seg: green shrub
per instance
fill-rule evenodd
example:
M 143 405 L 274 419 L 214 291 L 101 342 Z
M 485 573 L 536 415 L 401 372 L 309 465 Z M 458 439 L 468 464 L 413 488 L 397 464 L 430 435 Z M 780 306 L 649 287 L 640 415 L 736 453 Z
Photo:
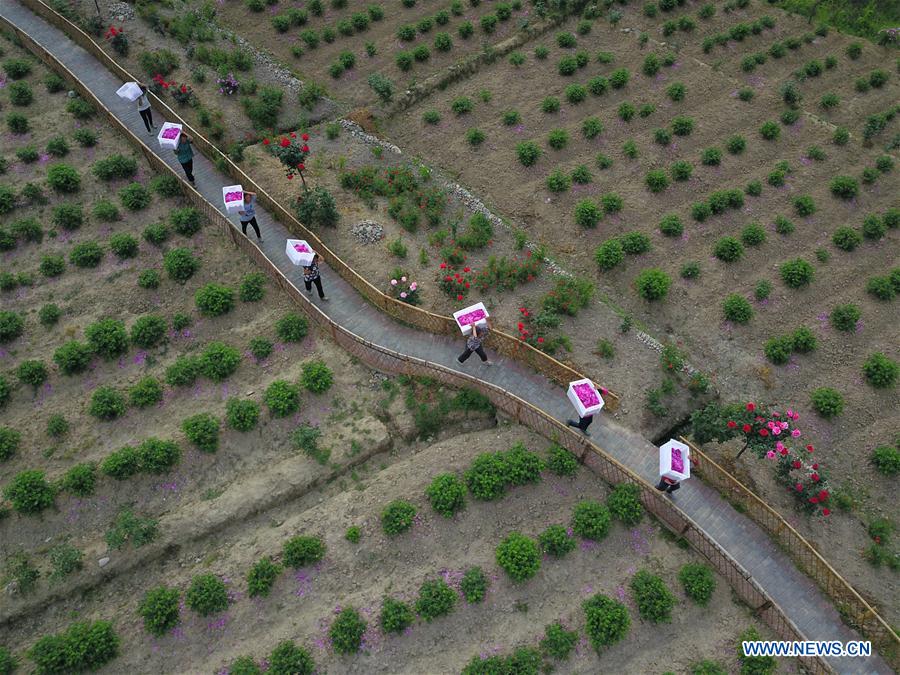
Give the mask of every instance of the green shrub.
M 477 499 L 488 501 L 499 498 L 506 490 L 506 465 L 502 458 L 496 453 L 480 453 L 472 462 L 464 477 L 466 483 L 473 496 Z
M 853 199 L 858 195 L 859 189 L 859 183 L 855 178 L 844 175 L 839 175 L 832 179 L 830 183 L 830 189 L 832 194 L 836 197 L 847 200 Z
M 185 602 L 188 607 L 202 616 L 206 616 L 223 611 L 228 607 L 229 601 L 226 587 L 222 580 L 213 574 L 194 575 L 190 586 L 185 595 Z
M 284 342 L 301 342 L 308 332 L 308 322 L 306 318 L 296 313 L 289 313 L 278 320 L 275 327 L 277 336 Z
M 900 447 L 881 446 L 874 449 L 872 453 L 871 460 L 877 471 L 882 474 L 888 476 L 893 476 L 900 473 Z
M 95 389 L 91 397 L 88 409 L 89 414 L 101 420 L 107 421 L 115 419 L 124 414 L 126 409 L 126 402 L 124 396 L 112 387 L 106 386 L 102 386 Z
M 547 140 L 549 146 L 555 150 L 561 150 L 566 147 L 569 141 L 569 133 L 564 129 L 554 129 L 549 132 Z
M 138 167 L 136 159 L 134 157 L 115 154 L 94 162 L 92 168 L 92 172 L 96 178 L 106 181 L 121 180 L 133 177 L 137 172 Z
M 129 210 L 134 211 L 143 210 L 150 204 L 151 198 L 150 192 L 141 184 L 134 182 L 119 190 L 118 195 L 123 205 Z
M 844 403 L 842 395 L 837 390 L 827 387 L 819 387 L 811 392 L 811 403 L 814 410 L 821 416 L 827 418 L 831 418 L 841 414 Z
M 283 560 L 284 564 L 295 569 L 310 565 L 319 561 L 325 556 L 326 548 L 324 541 L 320 538 L 308 536 L 296 536 L 283 543 Z
M 640 492 L 638 486 L 630 483 L 621 483 L 616 486 L 607 498 L 607 506 L 611 514 L 620 520 L 626 525 L 633 526 L 641 521 L 643 514 L 643 507 L 639 498 Z
M 24 134 L 28 133 L 30 129 L 30 125 L 27 118 L 23 115 L 18 113 L 11 113 L 6 116 L 7 127 L 13 134 Z
M 538 541 L 543 552 L 558 558 L 563 557 L 570 552 L 576 547 L 576 543 L 574 539 L 568 535 L 566 528 L 562 525 L 551 525 L 544 530 L 538 537 Z
M 575 209 L 575 222 L 583 228 L 591 228 L 595 227 L 602 217 L 603 213 L 600 207 L 592 199 L 584 199 L 577 203 Z
M 598 541 L 606 537 L 610 524 L 610 513 L 606 506 L 596 501 L 586 500 L 578 503 L 573 510 L 572 525 L 573 532 L 583 538 Z
M 679 580 L 684 588 L 685 594 L 701 606 L 705 606 L 709 603 L 716 586 L 715 575 L 709 566 L 698 563 L 686 563 L 679 572 Z
M 887 226 L 877 215 L 871 214 L 864 218 L 862 229 L 863 236 L 868 239 L 873 240 L 878 240 L 884 237 L 887 232 Z
M 738 655 L 741 666 L 740 672 L 744 675 L 770 675 L 776 671 L 777 667 L 777 662 L 775 658 L 770 656 L 745 655 L 743 649 L 743 642 L 749 642 L 762 640 L 762 637 L 755 628 L 751 628 L 745 631 L 738 637 L 737 648 Z
M 56 277 L 62 274 L 65 269 L 65 260 L 63 256 L 59 255 L 47 255 L 42 258 L 39 268 L 41 274 L 47 277 Z
M 805 326 L 799 326 L 791 336 L 792 347 L 795 352 L 806 353 L 816 350 L 817 340 L 811 329 Z
M 19 80 L 25 77 L 31 73 L 32 67 L 31 63 L 28 60 L 20 58 L 10 58 L 3 62 L 3 70 L 11 80 Z
M 107 359 L 112 359 L 128 351 L 128 336 L 123 322 L 115 319 L 103 319 L 85 327 L 85 335 L 90 346 L 96 354 Z
M 297 647 L 292 641 L 288 640 L 278 644 L 269 657 L 269 668 L 266 672 L 272 675 L 312 675 L 315 670 L 315 663 L 307 650 L 301 647 Z
M 152 178 L 150 182 L 150 189 L 154 192 L 163 197 L 168 198 L 176 197 L 182 195 L 181 181 L 176 176 L 168 174 L 162 174 Z
M 196 208 L 192 207 L 175 208 L 171 214 L 170 219 L 172 226 L 176 233 L 186 237 L 190 237 L 199 232 L 202 227 L 203 221 L 203 216 Z
M 578 633 L 575 631 L 567 631 L 561 623 L 558 621 L 545 627 L 545 635 L 540 644 L 541 651 L 547 656 L 553 657 L 558 660 L 567 660 L 578 641 Z
M 12 675 L 18 666 L 18 661 L 14 655 L 5 647 L 0 646 L 0 675 Z
M 830 323 L 835 329 L 847 332 L 851 332 L 855 330 L 861 315 L 859 308 L 853 304 L 837 305 L 832 311 L 830 315 Z
M 7 426 L 2 426 L 0 429 L 0 461 L 5 461 L 9 459 L 15 454 L 19 447 L 21 442 L 21 433 Z
M 163 441 L 151 436 L 143 441 L 136 450 L 138 463 L 141 471 L 154 474 L 162 474 L 167 472 L 180 461 L 181 453 L 180 449 L 174 441 Z
M 514 581 L 524 581 L 533 577 L 539 571 L 541 564 L 540 549 L 536 541 L 517 532 L 512 532 L 499 544 L 496 550 L 496 561 Z
M 140 461 L 137 450 L 130 446 L 125 446 L 111 453 L 104 459 L 100 466 L 101 472 L 118 480 L 123 480 L 131 477 L 140 471 Z
M 231 311 L 234 307 L 235 301 L 235 295 L 234 290 L 226 286 L 214 283 L 208 283 L 196 291 L 195 296 L 195 302 L 199 311 L 202 315 L 212 317 L 219 316 Z
M 117 656 L 120 648 L 120 640 L 113 629 L 111 622 L 105 621 L 77 622 L 70 625 L 63 633 L 47 635 L 38 640 L 27 652 L 28 656 L 35 664 L 37 673 L 76 673 L 97 670 Z
M 640 296 L 644 299 L 650 302 L 656 301 L 665 298 L 671 285 L 671 278 L 659 268 L 649 268 L 641 271 L 635 279 L 635 285 Z
M 433 509 L 443 516 L 449 518 L 465 506 L 465 496 L 466 486 L 455 474 L 445 473 L 435 477 L 426 489 L 426 495 L 429 499 Z
M 144 230 L 142 235 L 144 240 L 156 246 L 160 246 L 168 239 L 170 234 L 167 226 L 163 223 L 156 223 L 146 227 Z M 116 218 L 118 218 L 118 213 L 116 210 Z
M 357 610 L 352 607 L 346 607 L 338 613 L 329 630 L 329 635 L 333 647 L 336 652 L 342 654 L 349 654 L 358 652 L 362 643 L 362 638 L 367 626 L 366 621 L 362 618 Z
M 134 514 L 131 510 L 126 508 L 121 510 L 117 515 L 112 526 L 105 534 L 105 541 L 113 549 L 121 549 L 129 540 L 137 548 L 152 542 L 156 537 L 158 530 L 158 521 L 148 518 L 142 518 Z
M 766 238 L 766 233 L 764 228 L 758 223 L 751 223 L 744 227 L 741 233 L 741 239 L 744 244 L 750 246 L 755 246 L 764 242 Z
M 460 582 L 460 590 L 467 603 L 474 604 L 482 601 L 486 595 L 489 583 L 487 578 L 483 571 L 480 567 L 475 566 L 466 570 Z
M 651 192 L 656 193 L 664 191 L 669 186 L 669 180 L 664 170 L 659 169 L 648 171 L 645 177 L 645 183 L 647 187 Z
M 229 426 L 237 431 L 248 432 L 254 429 L 257 425 L 259 417 L 259 404 L 251 400 L 243 400 L 232 397 L 226 402 L 226 420 Z
M 95 112 L 94 108 L 90 103 L 79 97 L 74 98 L 70 98 L 66 105 L 66 111 L 70 113 L 75 119 L 82 120 L 91 117 Z
M 52 224 L 65 230 L 70 231 L 80 228 L 84 221 L 84 216 L 81 204 L 68 203 L 64 203 L 54 207 L 51 218 Z
M 239 298 L 242 302 L 256 302 L 262 300 L 265 294 L 265 288 L 266 278 L 264 274 L 260 272 L 252 272 L 244 276 L 240 284 L 238 292 Z
M 194 356 L 179 356 L 166 370 L 165 377 L 166 383 L 172 386 L 180 386 L 182 387 L 191 386 L 199 375 L 200 368 L 199 359 Z
M 548 176 L 546 180 L 546 185 L 548 190 L 555 193 L 567 192 L 571 186 L 571 179 L 568 174 L 559 168 L 555 168 Z
M 722 304 L 722 309 L 725 320 L 740 324 L 744 324 L 750 321 L 754 314 L 753 308 L 745 297 L 739 294 L 734 293 L 727 296 Z
M 797 197 L 793 200 L 793 204 L 796 211 L 799 215 L 804 217 L 812 215 L 816 209 L 815 205 L 812 199 L 809 195 L 802 195 Z
M 278 576 L 282 570 L 281 566 L 272 562 L 271 558 L 266 556 L 253 565 L 247 575 L 248 595 L 251 597 L 267 597 Z
M 302 367 L 301 382 L 304 388 L 313 393 L 320 394 L 328 390 L 333 385 L 333 373 L 329 367 L 323 361 L 317 360 L 305 362 Z
M 873 295 L 880 300 L 887 301 L 893 299 L 900 285 L 892 283 L 892 278 L 885 276 L 870 277 L 867 281 L 866 288 L 867 292 Z
M 76 496 L 83 497 L 89 496 L 94 493 L 96 480 L 96 466 L 91 463 L 83 463 L 71 467 L 63 477 L 61 481 L 61 485 L 62 489 Z
M 154 636 L 161 637 L 177 626 L 180 622 L 180 593 L 177 589 L 164 586 L 158 586 L 145 593 L 138 607 L 138 614 L 143 618 L 145 630 Z
M 654 623 L 669 622 L 672 608 L 674 607 L 676 600 L 674 596 L 665 585 L 660 577 L 652 574 L 646 570 L 639 570 L 630 581 L 630 588 L 641 618 Z
M 359 526 L 351 526 L 346 529 L 345 535 L 345 539 L 350 542 L 355 544 L 360 542 L 361 534 L 361 530 Z
M 46 365 L 41 360 L 27 360 L 20 363 L 16 371 L 18 379 L 24 384 L 30 385 L 36 390 L 47 380 L 48 372 Z
M 80 373 L 87 369 L 91 359 L 92 353 L 91 348 L 77 341 L 73 340 L 64 344 L 54 352 L 53 360 L 64 375 L 72 375 Z
M 54 438 L 58 438 L 66 435 L 69 430 L 69 424 L 63 415 L 59 414 L 53 414 L 48 418 L 47 427 L 47 431 L 48 435 Z
M 249 344 L 249 349 L 252 355 L 259 361 L 266 359 L 272 353 L 274 346 L 270 339 L 256 337 L 258 338 L 252 338 Z
M 450 613 L 455 607 L 458 597 L 451 587 L 442 579 L 427 580 L 421 585 L 415 605 L 416 612 L 428 622 Z
M 401 633 L 414 622 L 414 615 L 412 610 L 408 604 L 390 597 L 385 597 L 383 600 L 379 620 L 382 629 L 387 633 Z
M 284 380 L 275 380 L 268 386 L 264 395 L 264 401 L 273 417 L 280 418 L 286 417 L 298 411 L 300 407 L 299 388 Z
M 407 502 L 400 500 L 395 500 L 388 504 L 383 510 L 381 514 L 381 521 L 384 532 L 389 535 L 396 535 L 407 531 L 412 527 L 417 511 L 415 506 Z
M 847 226 L 843 226 L 836 229 L 832 236 L 832 243 L 839 249 L 849 252 L 853 250 L 862 243 L 862 237 L 854 228 Z
M 197 291 L 195 298 L 202 313 L 212 316 L 216 316 L 231 310 L 234 304 L 234 293 L 230 288 L 216 284 L 208 284 Z M 189 249 L 181 247 L 172 249 L 166 252 L 163 258 L 164 267 L 169 277 L 182 284 L 193 276 L 200 266 L 200 262 Z M 200 302 L 204 303 L 202 308 Z
M 131 406 L 141 408 L 156 404 L 163 400 L 163 391 L 162 386 L 156 378 L 151 376 L 147 376 L 140 379 L 136 384 L 129 388 L 129 402 Z
M 764 343 L 764 353 L 767 359 L 773 364 L 780 365 L 787 363 L 793 350 L 793 341 L 789 335 L 772 337 Z
M 811 264 L 803 259 L 797 258 L 781 265 L 780 270 L 780 274 L 783 282 L 788 286 L 792 288 L 800 288 L 809 284 L 813 280 L 814 274 L 814 270 Z
M 132 326 L 130 333 L 130 340 L 135 346 L 146 349 L 152 348 L 163 342 L 166 336 L 167 326 L 166 320 L 162 317 L 157 315 L 145 315 L 138 318 Z
M 601 653 L 607 647 L 623 639 L 627 634 L 630 628 L 630 619 L 626 605 L 601 594 L 597 594 L 582 603 L 582 605 L 586 620 L 585 630 L 592 645 L 597 652 Z
M 50 187 L 57 192 L 67 194 L 78 192 L 81 187 L 81 179 L 79 174 L 76 169 L 67 164 L 61 163 L 56 163 L 49 167 L 47 173 L 47 182 Z
M 540 474 L 544 466 L 543 461 L 534 453 L 529 451 L 520 443 L 516 443 L 509 450 L 499 453 L 504 466 L 504 475 L 506 483 L 514 486 L 538 482 L 542 479 Z
M 86 241 L 75 244 L 70 253 L 69 259 L 72 264 L 80 268 L 96 268 L 102 260 L 104 254 L 104 250 L 97 242 L 91 241 Z
M 185 419 L 182 423 L 181 427 L 186 436 L 189 441 L 202 451 L 208 453 L 215 452 L 218 448 L 219 440 L 220 424 L 218 420 L 209 413 L 199 413 Z
M 50 484 L 46 481 L 44 472 L 40 470 L 26 470 L 18 473 L 8 482 L 3 491 L 4 498 L 10 501 L 14 510 L 22 514 L 35 514 L 53 505 L 55 496 L 54 491 Z
M 875 352 L 868 357 L 863 365 L 863 374 L 867 382 L 872 386 L 876 388 L 889 388 L 894 386 L 900 374 L 900 365 L 880 352 Z

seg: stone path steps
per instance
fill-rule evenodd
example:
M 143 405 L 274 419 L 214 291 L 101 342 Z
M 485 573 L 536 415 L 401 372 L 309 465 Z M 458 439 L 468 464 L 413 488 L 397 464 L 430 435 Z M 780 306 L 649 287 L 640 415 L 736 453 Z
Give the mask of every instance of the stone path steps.
M 674 501 L 756 579 L 808 639 L 849 641 L 861 639 L 859 635 L 844 625 L 830 600 L 792 562 L 753 521 L 733 509 L 715 490 L 696 479 L 687 481 L 676 495 Z M 492 368 L 482 365 L 475 354 L 462 367 L 455 359 L 464 347 L 463 341 L 425 333 L 397 324 L 363 299 L 350 285 L 322 264 L 323 285 L 329 301 L 319 305 L 332 320 L 375 344 L 471 374 L 501 387 L 562 420 L 574 415 L 563 389 L 516 362 L 498 358 Z M 128 127 L 181 175 L 182 171 L 173 152 L 159 148 L 155 136 L 147 133 L 134 105 L 114 95 L 120 84 L 96 59 L 28 9 L 9 0 L 1 0 L 0 14 L 32 37 L 72 71 Z M 658 451 L 647 440 L 614 422 L 609 416 L 599 415 L 591 427 L 592 439 L 602 449 L 648 481 L 657 483 Z M 256 210 L 264 241 L 261 247 L 269 259 L 302 289 L 301 270 L 290 263 L 284 252 L 288 231 L 260 206 Z M 197 189 L 213 204 L 221 208 L 221 187 L 232 182 L 199 153 L 193 160 Z M 893 673 L 892 669 L 877 654 L 864 659 L 830 658 L 829 662 L 838 673 Z M 160 113 L 154 112 L 154 121 L 160 125 Z M 735 634 L 745 626 L 734 626 Z M 319 302 L 313 288 L 314 302 Z

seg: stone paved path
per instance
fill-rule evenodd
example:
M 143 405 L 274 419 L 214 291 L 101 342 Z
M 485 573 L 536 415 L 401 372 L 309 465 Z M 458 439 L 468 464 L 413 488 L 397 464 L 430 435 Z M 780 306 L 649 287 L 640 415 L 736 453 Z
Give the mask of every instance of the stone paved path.
M 862 638 L 843 624 L 830 600 L 807 578 L 753 521 L 734 510 L 715 490 L 695 479 L 684 484 L 674 501 L 756 579 L 808 639 L 849 641 Z M 352 287 L 323 265 L 323 283 L 329 302 L 318 304 L 331 319 L 375 344 L 468 373 L 506 389 L 561 420 L 572 416 L 572 409 L 561 388 L 515 362 L 499 359 L 492 368 L 482 365 L 474 354 L 462 367 L 456 360 L 464 342 L 420 332 L 397 324 L 365 301 Z M 120 84 L 97 60 L 49 24 L 12 0 L 0 0 L 0 15 L 31 36 L 72 71 L 133 132 L 181 174 L 174 153 L 160 149 L 154 135 L 147 133 L 134 105 L 114 95 Z M 658 451 L 647 440 L 613 422 L 608 416 L 599 415 L 591 428 L 592 438 L 598 446 L 653 484 L 657 481 Z M 302 289 L 300 274 L 285 256 L 286 229 L 259 206 L 256 214 L 263 236 L 262 251 Z M 221 207 L 221 187 L 232 182 L 203 157 L 195 154 L 194 171 L 197 189 L 212 203 Z M 863 659 L 830 659 L 831 666 L 839 673 L 890 673 L 894 672 L 878 655 Z M 160 125 L 160 113 L 154 112 L 154 121 Z M 745 626 L 734 626 L 735 634 Z

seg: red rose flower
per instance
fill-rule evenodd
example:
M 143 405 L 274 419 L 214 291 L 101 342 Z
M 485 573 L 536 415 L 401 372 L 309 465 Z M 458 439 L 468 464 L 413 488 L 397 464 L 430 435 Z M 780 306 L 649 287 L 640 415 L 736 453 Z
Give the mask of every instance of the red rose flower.
M 460 293 L 460 295 L 457 295 L 457 300 L 460 301 L 464 298 L 463 297 Z
M 544 338 L 540 337 L 538 337 L 537 340 L 538 343 L 542 343 L 544 342 Z
M 831 512 L 830 511 L 828 508 L 823 508 L 822 511 L 823 516 L 829 516 Z
M 811 444 L 806 446 L 806 450 L 811 453 L 814 451 L 814 447 Z
M 759 435 L 763 437 L 767 437 L 769 434 L 768 430 L 764 428 L 763 428 L 759 430 Z
M 268 145 L 270 144 L 270 140 L 267 138 L 262 140 L 264 145 Z
M 517 326 L 520 331 L 524 329 L 524 324 L 520 322 L 517 325 Z
M 285 148 L 290 146 L 290 141 L 286 138 L 282 138 L 280 142 L 281 147 Z
M 291 132 L 290 135 L 291 138 L 296 138 L 296 134 L 293 132 Z
M 301 164 L 298 164 L 298 169 L 301 171 L 305 170 L 305 166 L 303 163 L 299 163 Z
M 756 407 L 754 403 L 750 402 L 746 404 L 746 410 L 750 412 L 754 411 Z
M 470 288 L 470 283 L 468 282 L 465 283 L 465 288 Z
M 293 177 L 293 175 L 292 174 L 288 174 L 287 177 L 287 179 L 291 180 Z
M 819 492 L 818 496 L 820 501 L 826 501 L 830 495 L 828 491 L 827 490 L 823 490 Z
M 186 85 L 182 85 L 181 88 L 181 93 L 185 93 L 187 92 L 187 88 Z
M 815 504 L 817 504 L 819 500 L 818 499 L 818 498 L 814 496 L 809 499 L 810 503 Z
M 447 266 L 446 263 L 442 262 L 440 265 L 440 269 L 446 269 Z
M 780 453 L 783 456 L 787 456 L 788 454 L 788 450 L 785 448 L 781 450 Z
M 800 461 L 794 460 L 796 461 L 792 462 L 792 468 L 797 469 L 801 468 L 801 466 L 802 466 Z
M 307 141 L 309 140 L 309 136 L 307 133 L 303 133 L 301 136 L 301 137 L 303 141 Z
M 814 482 L 818 482 L 820 479 L 819 475 L 817 473 L 813 473 L 811 476 L 811 478 Z
M 876 535 L 874 538 L 873 538 L 876 544 L 880 544 L 881 542 L 881 537 Z
M 751 425 L 747 424 L 744 424 L 742 428 L 743 432 L 745 433 L 749 433 L 751 430 Z
M 818 463 L 814 463 L 812 466 L 813 471 L 814 470 L 818 470 L 819 466 Z
M 726 422 L 729 429 L 733 429 L 737 427 L 737 424 L 734 420 Z
M 799 492 L 802 492 L 803 490 L 803 486 L 801 483 L 797 483 L 796 485 L 795 483 L 795 490 Z
M 309 147 L 306 145 L 305 145 L 301 147 L 302 152 L 307 153 L 309 152 Z

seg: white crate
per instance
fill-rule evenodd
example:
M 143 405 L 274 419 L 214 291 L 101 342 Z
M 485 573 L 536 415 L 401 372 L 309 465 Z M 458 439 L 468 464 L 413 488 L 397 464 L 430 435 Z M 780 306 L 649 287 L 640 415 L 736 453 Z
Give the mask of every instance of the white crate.
M 659 470 L 660 476 L 673 480 L 678 481 L 684 480 L 690 478 L 690 448 L 685 444 L 674 440 L 670 440 L 659 448 Z
M 584 379 L 570 382 L 567 392 L 567 396 L 572 404 L 578 412 L 579 417 L 583 417 L 597 413 L 603 408 L 604 402 L 600 393 L 594 385 L 592 381 L 588 379 Z
M 162 126 L 158 135 L 158 139 L 160 147 L 175 150 L 178 146 L 182 131 L 182 125 L 169 122 L 165 122 Z
M 486 327 L 489 315 L 482 301 L 453 313 L 454 318 L 463 335 L 467 336 L 471 334 L 472 330 L 471 324 L 473 323 L 480 327 Z
M 235 185 L 231 186 L 226 186 L 222 188 L 223 201 L 227 214 L 236 213 L 243 210 L 244 202 L 243 190 L 241 185 Z
M 286 245 L 286 254 L 294 265 L 303 266 L 305 267 L 311 265 L 315 252 L 309 244 L 304 240 L 288 239 Z
M 142 92 L 139 85 L 135 82 L 125 82 L 115 93 L 120 97 L 129 101 L 135 101 L 141 96 Z

